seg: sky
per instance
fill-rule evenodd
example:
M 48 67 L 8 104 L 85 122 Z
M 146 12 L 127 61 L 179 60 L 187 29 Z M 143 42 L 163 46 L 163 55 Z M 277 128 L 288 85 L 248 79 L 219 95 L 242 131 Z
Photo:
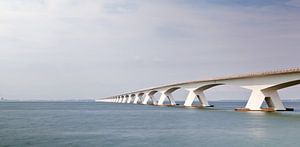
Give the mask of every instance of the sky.
M 300 67 L 300 0 L 294 0 L 112 0 L 0 0 L 0 97 L 11 99 L 27 100 L 32 99 L 57 100 L 78 98 L 82 99 L 101 98 L 129 91 L 171 83 L 231 75 Z M 247 92 L 235 87 L 225 86 L 207 92 L 211 99 L 223 97 L 244 97 Z M 300 85 L 286 90 L 282 94 L 285 98 L 300 97 Z

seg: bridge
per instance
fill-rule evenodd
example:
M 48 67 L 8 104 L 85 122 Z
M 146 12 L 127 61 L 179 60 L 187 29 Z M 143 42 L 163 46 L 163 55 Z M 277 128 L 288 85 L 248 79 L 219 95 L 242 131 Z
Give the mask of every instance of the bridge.
M 225 77 L 203 80 L 192 81 L 173 84 L 149 88 L 139 90 L 120 94 L 113 96 L 97 100 L 96 101 L 104 102 L 121 103 L 144 104 L 150 104 L 159 106 L 164 105 L 165 101 L 169 101 L 169 106 L 175 106 L 176 102 L 172 94 L 175 90 L 182 89 L 186 90 L 189 92 L 184 102 L 184 106 L 189 107 L 193 106 L 194 99 L 198 99 L 202 107 L 213 107 L 209 104 L 204 92 L 210 88 L 222 85 L 227 85 L 236 86 L 247 89 L 251 90 L 251 94 L 245 107 L 238 110 L 249 111 L 261 111 L 265 109 L 261 107 L 264 101 L 265 101 L 269 109 L 276 111 L 285 111 L 290 109 L 286 108 L 279 97 L 278 90 L 282 89 L 299 84 L 300 82 L 300 67 L 291 69 L 276 71 L 249 74 L 234 76 Z M 161 93 L 160 97 L 158 102 L 154 101 L 154 95 L 157 93 Z

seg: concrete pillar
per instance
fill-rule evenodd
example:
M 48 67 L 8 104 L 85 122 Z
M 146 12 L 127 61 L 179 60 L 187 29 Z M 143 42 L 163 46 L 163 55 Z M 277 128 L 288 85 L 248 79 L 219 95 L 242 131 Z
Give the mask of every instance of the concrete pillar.
M 124 96 L 122 102 L 122 103 L 126 103 L 127 98 L 125 97 L 127 96 Z
M 136 95 L 134 93 L 132 96 L 131 94 L 131 99 L 130 103 L 133 103 Z
M 131 100 L 132 98 L 130 94 L 127 100 L 127 103 L 131 103 Z
M 150 98 L 152 102 L 153 105 L 157 105 L 157 103 L 159 102 L 155 101 L 153 94 L 151 97 L 150 95 Z
M 184 106 L 192 106 L 193 102 L 195 98 L 199 98 L 198 99 L 201 104 L 201 106 L 205 107 L 209 107 L 212 105 L 209 105 L 209 104 L 204 93 L 204 90 L 200 89 L 198 90 L 195 88 L 191 88 L 193 89 L 186 89 L 190 92 L 189 93 L 185 101 Z
M 134 102 L 132 103 L 136 104 L 142 99 L 142 95 L 138 94 L 136 94 L 134 98 Z
M 143 104 L 147 104 L 150 99 L 152 102 L 152 104 L 156 105 L 156 103 L 154 99 L 154 94 L 158 92 L 156 91 L 152 91 L 148 93 L 145 93 L 145 97 L 142 103 Z
M 142 103 L 142 104 L 146 105 L 148 102 L 150 98 L 149 93 L 144 94 L 146 95 Z
M 132 94 L 130 103 L 134 103 L 133 102 L 135 98 L 135 95 L 133 95 Z
M 250 110 L 261 110 L 261 106 L 265 100 L 269 108 L 274 108 L 274 110 L 286 110 L 286 109 L 279 97 L 277 90 L 266 89 L 270 86 L 242 86 L 245 88 L 252 90 L 251 95 L 245 107 L 246 108 Z
M 194 91 L 194 89 L 189 89 L 189 91 L 188 89 L 189 93 L 185 101 L 184 106 L 192 106 L 193 102 L 197 95 L 196 94 Z
M 168 92 L 162 91 L 161 94 L 160 98 L 157 105 L 163 105 L 164 102 L 166 98 L 170 101 L 171 105 L 176 105 L 176 103 L 174 99 L 173 98 L 172 94 Z

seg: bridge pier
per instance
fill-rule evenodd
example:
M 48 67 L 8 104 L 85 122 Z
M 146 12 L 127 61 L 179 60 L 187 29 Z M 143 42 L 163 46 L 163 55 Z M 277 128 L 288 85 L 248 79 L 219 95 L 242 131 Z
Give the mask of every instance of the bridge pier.
M 146 93 L 146 95 L 142 103 L 142 104 L 146 105 L 148 102 L 150 98 L 150 97 L 149 93 Z
M 156 101 L 155 100 L 153 95 L 150 99 L 151 99 L 153 105 L 157 105 L 158 102 Z
M 189 93 L 185 101 L 184 106 L 192 106 L 193 102 L 195 98 L 199 98 L 198 99 L 201 104 L 201 106 L 206 107 L 210 107 L 213 105 L 209 105 L 208 101 L 207 100 L 203 90 L 201 89 L 194 88 L 192 89 L 186 89 L 190 92 Z
M 169 92 L 168 92 L 162 91 L 164 92 L 160 92 L 162 93 L 159 100 L 157 105 L 165 105 L 163 104 L 166 98 L 170 101 L 171 105 L 176 105 L 176 103 L 174 99 L 172 94 Z
M 130 103 L 133 103 L 136 96 L 136 94 L 132 94 L 131 97 Z
M 127 100 L 127 103 L 131 103 L 131 100 L 132 98 L 130 94 Z
M 251 95 L 245 107 L 246 109 L 254 111 L 259 111 L 263 110 L 261 107 L 264 101 L 266 101 L 266 103 L 270 109 L 274 109 L 276 111 L 283 111 L 287 110 L 283 104 L 281 100 L 277 91 L 278 90 L 273 89 L 269 89 L 267 88 L 271 86 L 245 86 L 243 87 L 252 90 Z
M 156 91 L 151 91 L 147 93 L 144 94 L 146 95 L 143 101 L 143 104 L 148 104 L 148 101 L 151 100 L 152 102 L 152 104 L 156 105 L 156 103 L 154 99 L 154 94 L 158 92 Z
M 122 103 L 126 103 L 127 98 L 125 97 L 127 96 L 124 96 L 122 102 Z
M 134 102 L 132 103 L 137 104 L 140 99 L 141 101 L 141 95 L 140 94 L 136 94 L 134 100 Z

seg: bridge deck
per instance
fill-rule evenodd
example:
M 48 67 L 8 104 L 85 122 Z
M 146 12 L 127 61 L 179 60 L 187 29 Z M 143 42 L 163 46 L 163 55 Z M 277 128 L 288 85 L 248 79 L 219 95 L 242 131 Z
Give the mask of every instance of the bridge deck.
M 219 81 L 224 80 L 231 80 L 236 79 L 251 78 L 260 77 L 276 75 L 281 75 L 295 73 L 300 73 L 300 68 L 290 68 L 292 69 L 279 70 L 264 72 L 255 73 L 245 74 L 239 75 L 229 76 L 214 78 L 203 80 L 188 81 L 186 82 L 177 83 L 165 85 L 143 89 L 132 92 L 130 93 L 137 93 L 139 92 L 152 90 L 164 88 L 183 85 L 188 84 L 198 83 L 205 82 Z

